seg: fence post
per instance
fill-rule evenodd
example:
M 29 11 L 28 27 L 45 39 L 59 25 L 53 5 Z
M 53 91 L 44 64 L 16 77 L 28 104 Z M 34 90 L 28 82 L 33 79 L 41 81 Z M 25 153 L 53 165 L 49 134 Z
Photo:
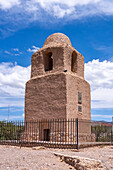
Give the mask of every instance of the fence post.
M 79 122 L 77 117 L 77 151 L 79 148 Z
M 111 125 L 111 144 L 112 142 L 112 136 L 113 130 L 112 132 L 113 126 L 112 128 L 113 125 Z

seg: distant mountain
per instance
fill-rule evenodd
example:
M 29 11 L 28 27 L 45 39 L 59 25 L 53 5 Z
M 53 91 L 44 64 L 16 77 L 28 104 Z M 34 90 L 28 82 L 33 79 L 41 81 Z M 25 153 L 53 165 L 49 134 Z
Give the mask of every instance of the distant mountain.
M 93 121 L 92 119 L 92 122 L 99 123 L 103 123 L 112 124 L 112 120 L 111 122 L 103 121 L 105 120 L 97 121 Z

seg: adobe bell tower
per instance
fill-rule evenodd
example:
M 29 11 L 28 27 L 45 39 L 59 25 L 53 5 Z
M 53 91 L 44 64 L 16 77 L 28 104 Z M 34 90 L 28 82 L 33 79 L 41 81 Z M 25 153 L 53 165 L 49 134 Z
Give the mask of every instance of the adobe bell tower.
M 65 35 L 60 33 L 56 33 L 49 36 L 46 40 L 42 48 L 41 48 L 32 55 L 31 64 L 31 79 L 26 83 L 25 102 L 25 120 L 27 121 L 36 120 L 41 119 L 39 120 L 48 119 L 60 119 L 77 118 L 91 120 L 90 97 L 90 86 L 88 82 L 84 78 L 84 58 L 71 44 L 70 39 Z

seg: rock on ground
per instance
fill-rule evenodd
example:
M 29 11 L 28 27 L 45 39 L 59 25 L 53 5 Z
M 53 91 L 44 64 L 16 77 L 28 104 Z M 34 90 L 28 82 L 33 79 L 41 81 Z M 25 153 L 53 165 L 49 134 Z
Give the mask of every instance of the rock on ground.
M 105 170 L 104 166 L 103 166 L 101 161 L 99 160 L 97 160 L 89 158 L 82 157 L 76 156 L 72 156 L 56 153 L 54 153 L 54 155 L 60 157 L 61 161 L 63 161 L 70 165 L 72 165 L 75 169 L 80 170 L 94 170 L 96 169 L 101 170 Z
M 80 165 L 89 166 L 89 164 L 88 162 L 92 161 L 92 165 L 94 160 L 90 160 L 93 159 L 97 160 L 97 162 L 95 170 L 98 170 L 98 168 L 104 168 L 99 166 L 103 166 L 107 170 L 113 170 L 113 146 L 109 146 L 97 147 L 88 148 L 80 149 L 78 153 L 76 150 L 64 149 L 51 149 L 42 147 L 32 148 L 27 148 L 22 147 L 21 149 L 18 147 L 10 146 L 6 146 L 0 145 L 0 170 L 67 170 L 71 169 L 73 170 L 79 168 L 75 166 L 75 169 L 72 165 L 73 159 L 70 158 L 70 156 L 74 158 L 76 162 L 79 162 L 76 165 L 80 167 Z M 69 156 L 70 166 L 67 158 L 67 163 L 58 157 L 57 157 L 52 153 L 54 152 L 58 154 L 65 155 Z M 80 162 L 81 157 L 83 158 Z M 101 165 L 100 160 L 102 163 L 102 165 Z M 84 168 L 82 166 L 82 168 L 81 170 Z

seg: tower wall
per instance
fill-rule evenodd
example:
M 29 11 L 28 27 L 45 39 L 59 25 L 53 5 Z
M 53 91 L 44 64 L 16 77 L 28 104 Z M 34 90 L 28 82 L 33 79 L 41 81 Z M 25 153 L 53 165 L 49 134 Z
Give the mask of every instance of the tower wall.
M 42 76 L 32 79 L 31 80 L 27 82 L 26 86 L 25 105 L 25 117 L 26 121 L 36 120 L 41 119 L 65 119 L 66 117 L 66 105 L 67 101 L 66 96 L 66 78 L 65 73 L 56 74 L 52 73 L 54 74 L 43 76 Z
M 55 128 L 53 123 L 52 127 L 45 119 L 51 120 L 52 119 L 71 119 L 75 118 L 91 120 L 90 95 L 90 86 L 86 80 L 85 82 L 84 75 L 84 58 L 76 49 L 72 47 L 71 43 L 68 37 L 61 33 L 57 33 L 52 35 L 48 37 L 44 44 L 44 46 L 32 55 L 31 64 L 31 76 L 30 80 L 26 83 L 25 102 L 25 121 L 31 121 L 40 120 L 39 126 L 33 127 L 38 133 L 38 140 L 45 140 L 45 134 L 48 130 L 49 135 L 48 135 L 51 139 L 51 136 L 58 141 L 62 139 L 62 141 L 67 141 L 67 131 L 69 134 L 68 141 L 72 141 L 72 136 L 74 136 L 73 140 L 76 140 L 76 127 L 72 135 L 72 121 L 70 127 L 67 121 L 64 127 L 64 120 L 60 128 L 59 132 L 59 120 Z M 91 131 L 91 124 L 88 122 L 83 124 L 82 120 L 79 124 L 79 135 L 82 140 L 87 133 L 90 137 Z M 75 126 L 73 123 L 73 128 Z
M 64 51 L 65 47 L 63 46 L 57 46 L 57 45 L 54 47 L 47 47 L 49 46 L 41 48 L 40 50 L 36 52 L 32 55 L 31 64 L 31 78 L 43 75 L 47 75 L 51 73 L 59 72 L 64 71 Z M 52 53 L 51 57 L 53 60 L 53 66 L 52 70 L 50 70 L 46 71 L 45 68 L 47 64 L 46 64 L 48 56 L 48 54 Z
M 91 114 L 90 109 L 91 111 L 90 104 L 91 104 L 90 101 L 90 85 L 82 78 L 81 78 L 78 76 L 74 74 L 68 74 L 66 75 L 67 89 L 67 118 L 75 118 L 91 120 Z M 78 96 L 79 98 L 78 93 L 80 92 L 82 96 L 81 103 L 79 103 Z M 81 107 L 81 111 L 79 111 L 78 107 L 80 106 Z
M 75 48 L 68 46 L 67 45 L 64 49 L 64 69 L 71 73 L 73 73 L 83 78 L 84 78 L 84 58 Z M 76 59 L 71 59 L 74 57 Z
M 89 120 L 91 119 L 90 106 L 90 87 L 88 83 L 84 79 L 84 58 L 76 49 L 72 47 L 71 43 L 68 37 L 62 34 L 58 33 L 59 34 L 54 34 L 47 38 L 44 44 L 44 46 L 32 55 L 31 64 L 31 79 L 26 83 L 25 106 L 25 116 L 26 120 L 47 119 L 73 118 L 87 119 Z M 82 97 L 82 103 L 78 103 L 78 93 L 80 93 Z

